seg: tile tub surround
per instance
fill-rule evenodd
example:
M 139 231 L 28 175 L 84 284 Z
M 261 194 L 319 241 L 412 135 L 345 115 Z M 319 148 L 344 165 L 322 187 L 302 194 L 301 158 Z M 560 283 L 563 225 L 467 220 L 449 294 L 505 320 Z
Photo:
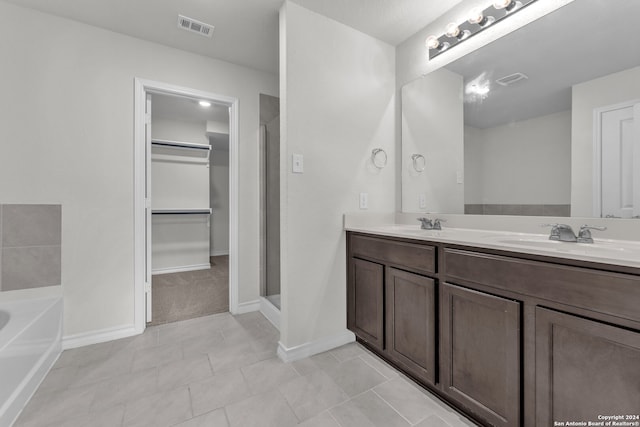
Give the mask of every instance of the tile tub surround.
M 465 427 L 475 425 L 410 381 L 359 345 L 354 343 L 308 358 L 285 364 L 275 356 L 279 333 L 261 314 L 255 312 L 237 316 L 226 313 L 147 328 L 144 335 L 65 351 L 16 422 L 15 427 L 56 426 L 170 426 L 271 427 L 306 426 L 346 427 L 373 426 Z
M 9 291 L 60 285 L 61 281 L 61 227 L 62 209 L 60 205 L 18 204 L 0 204 L 0 291 Z

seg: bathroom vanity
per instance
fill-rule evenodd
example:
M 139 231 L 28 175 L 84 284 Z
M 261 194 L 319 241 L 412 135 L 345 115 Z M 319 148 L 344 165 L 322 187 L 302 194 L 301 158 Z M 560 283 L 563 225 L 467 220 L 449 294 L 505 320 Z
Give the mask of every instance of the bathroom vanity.
M 553 426 L 555 422 L 582 421 L 600 422 L 603 416 L 622 415 L 621 421 L 639 422 L 640 410 L 640 257 L 635 259 L 635 242 L 624 248 L 580 245 L 561 242 L 547 242 L 538 236 L 475 230 L 447 230 L 440 232 L 421 230 L 416 226 L 351 228 L 347 232 L 347 322 L 359 341 L 421 384 L 482 425 L 503 426 Z

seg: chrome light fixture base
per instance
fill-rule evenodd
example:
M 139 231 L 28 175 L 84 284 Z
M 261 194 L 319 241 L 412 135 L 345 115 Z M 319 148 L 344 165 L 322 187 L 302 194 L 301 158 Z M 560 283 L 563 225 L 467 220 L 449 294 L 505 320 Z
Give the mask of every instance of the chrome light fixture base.
M 444 34 L 437 38 L 437 45 L 435 42 L 435 37 L 431 36 L 432 41 L 428 47 L 429 55 L 429 59 L 432 59 L 478 33 L 511 15 L 512 15 L 538 0 L 511 0 L 506 6 L 498 8 L 492 4 L 482 11 L 482 17 L 477 19 L 479 15 L 478 11 L 474 11 L 474 19 L 466 20 L 457 26 L 456 36 L 451 36 L 454 32 L 448 31 L 450 35 Z M 455 25 L 455 23 L 448 26 Z

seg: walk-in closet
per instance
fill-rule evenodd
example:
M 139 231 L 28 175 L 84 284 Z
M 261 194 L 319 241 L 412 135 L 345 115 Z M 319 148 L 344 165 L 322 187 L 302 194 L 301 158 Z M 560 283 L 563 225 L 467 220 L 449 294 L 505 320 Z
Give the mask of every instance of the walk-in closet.
M 151 201 L 152 309 L 151 324 L 160 324 L 229 311 L 229 116 L 228 107 L 196 99 L 154 93 L 151 97 L 151 147 L 150 152 L 151 184 Z

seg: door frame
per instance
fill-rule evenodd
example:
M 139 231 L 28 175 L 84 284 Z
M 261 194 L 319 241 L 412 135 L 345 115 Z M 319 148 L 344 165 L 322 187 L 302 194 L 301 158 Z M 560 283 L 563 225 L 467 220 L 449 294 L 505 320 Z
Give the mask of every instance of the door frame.
M 239 198 L 238 181 L 239 158 L 238 153 L 238 112 L 239 102 L 237 98 L 135 77 L 134 115 L 134 324 L 137 333 L 142 333 L 146 327 L 145 256 L 146 245 L 151 236 L 147 234 L 145 224 L 145 188 L 147 176 L 146 161 L 145 115 L 146 93 L 171 95 L 209 100 L 229 107 L 229 311 L 235 314 L 238 310 L 238 202 Z
M 635 99 L 620 103 L 596 108 L 593 111 L 593 169 L 592 194 L 593 198 L 592 211 L 595 217 L 602 217 L 602 185 L 601 181 L 602 175 L 602 117 L 605 113 L 616 110 L 632 107 L 640 109 L 637 105 L 640 104 L 640 99 Z M 640 138 L 640 124 L 636 123 L 635 128 L 637 138 Z

